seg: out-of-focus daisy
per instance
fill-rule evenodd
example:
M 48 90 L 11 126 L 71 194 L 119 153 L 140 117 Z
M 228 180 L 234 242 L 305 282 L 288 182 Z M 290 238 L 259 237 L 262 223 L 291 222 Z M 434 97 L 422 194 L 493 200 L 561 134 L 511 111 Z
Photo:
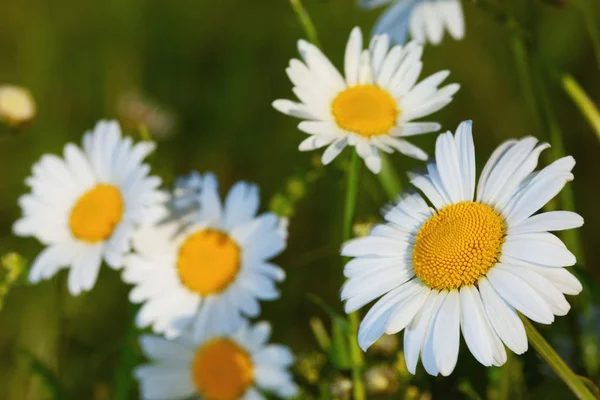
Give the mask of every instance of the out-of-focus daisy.
M 219 197 L 217 179 L 211 174 L 205 174 L 201 179 L 196 213 L 187 217 L 183 229 L 180 221 L 175 220 L 165 224 L 140 230 L 134 238 L 133 244 L 135 252 L 127 258 L 123 279 L 135 285 L 130 294 L 130 301 L 143 304 L 136 320 L 140 327 L 152 326 L 155 332 L 163 333 L 169 337 L 180 335 L 181 330 L 191 325 L 194 333 L 199 334 L 210 326 L 233 330 L 240 324 L 244 316 L 255 317 L 260 313 L 259 300 L 272 300 L 280 297 L 274 282 L 284 280 L 284 270 L 268 261 L 283 251 L 286 245 L 287 233 L 286 221 L 271 213 L 256 215 L 259 207 L 259 191 L 257 186 L 240 181 L 232 187 L 223 206 Z
M 0 121 L 3 121 L 9 125 L 14 126 L 20 125 L 29 122 L 35 117 L 36 111 L 36 107 L 35 102 L 29 90 L 24 88 L 12 85 L 0 85 Z
M 139 367 L 135 371 L 135 376 L 139 380 L 141 397 L 147 400 L 165 400 L 191 398 L 198 398 L 202 400 L 254 400 L 267 399 L 261 392 L 268 392 L 282 398 L 294 397 L 298 390 L 288 369 L 294 362 L 293 354 L 285 345 L 267 344 L 271 333 L 271 326 L 264 321 L 251 326 L 245 321 L 234 334 L 207 333 L 195 338 L 186 332 L 176 339 L 172 340 L 146 334 L 140 338 L 140 344 L 145 355 L 150 359 L 150 363 Z
M 540 152 L 548 147 L 532 137 L 505 142 L 494 152 L 484 168 L 476 190 L 475 179 L 475 156 L 470 121 L 460 124 L 454 137 L 450 132 L 438 136 L 434 163 L 427 165 L 427 173 L 412 175 L 411 182 L 425 194 L 433 208 L 418 194 L 405 194 L 394 207 L 385 214 L 386 224 L 375 227 L 370 236 L 349 241 L 343 248 L 342 255 L 356 257 L 345 266 L 345 274 L 349 279 L 342 291 L 346 312 L 352 312 L 381 296 L 361 323 L 358 340 L 364 350 L 384 333 L 393 334 L 404 329 L 404 353 L 409 371 L 414 374 L 420 353 L 424 368 L 432 375 L 448 375 L 453 371 L 458 357 L 461 330 L 469 350 L 479 362 L 486 366 L 503 364 L 506 359 L 504 344 L 518 355 L 527 350 L 527 339 L 523 324 L 516 311 L 539 323 L 551 324 L 555 315 L 566 315 L 570 307 L 563 294 L 577 294 L 583 289 L 578 280 L 563 267 L 575 265 L 575 257 L 556 236 L 548 232 L 580 227 L 584 221 L 579 215 L 564 210 L 534 214 L 556 195 L 573 176 L 574 159 L 568 156 L 558 160 L 540 171 L 534 172 Z
M 158 189 L 161 183 L 159 177 L 149 176 L 150 167 L 142 161 L 156 147 L 150 142 L 142 142 L 134 145 L 130 137 L 123 138 L 117 122 L 99 121 L 92 132 L 87 132 L 83 138 L 83 150 L 71 142 L 64 147 L 64 159 L 54 155 L 45 155 L 32 167 L 33 175 L 25 180 L 32 192 L 18 199 L 24 215 L 14 224 L 13 231 L 20 236 L 34 236 L 47 247 L 39 254 L 32 264 L 29 278 L 32 283 L 49 278 L 62 268 L 69 267 L 68 289 L 74 296 L 93 287 L 103 260 L 111 267 L 117 269 L 122 266 L 124 253 L 129 251 L 131 238 L 137 227 L 154 223 L 161 215 L 164 196 Z
M 401 46 L 395 46 L 390 49 L 388 35 L 373 36 L 368 50 L 363 50 L 362 34 L 359 28 L 354 28 L 347 44 L 345 58 L 345 76 L 344 78 L 318 48 L 302 39 L 297 44 L 303 61 L 292 59 L 287 73 L 294 86 L 293 91 L 300 101 L 276 100 L 272 105 L 281 112 L 305 120 L 298 125 L 299 129 L 310 135 L 299 146 L 300 151 L 307 151 L 328 146 L 322 157 L 323 164 L 328 164 L 347 146 L 354 146 L 371 171 L 378 173 L 381 168 L 379 150 L 391 153 L 397 151 L 417 159 L 426 160 L 427 154 L 404 139 L 409 136 L 438 131 L 441 125 L 433 122 L 410 122 L 439 110 L 452 101 L 452 97 L 460 87 L 457 83 L 438 88 L 448 75 L 449 71 L 440 71 L 417 83 L 422 67 L 421 58 L 423 47 L 414 42 Z
M 388 33 L 394 43 L 404 43 L 409 29 L 412 39 L 422 43 L 428 41 L 435 45 L 440 44 L 445 30 L 456 40 L 463 39 L 465 32 L 464 14 L 460 0 L 359 0 L 359 5 L 368 10 L 389 3 L 393 3 L 381 16 L 375 25 L 374 34 Z

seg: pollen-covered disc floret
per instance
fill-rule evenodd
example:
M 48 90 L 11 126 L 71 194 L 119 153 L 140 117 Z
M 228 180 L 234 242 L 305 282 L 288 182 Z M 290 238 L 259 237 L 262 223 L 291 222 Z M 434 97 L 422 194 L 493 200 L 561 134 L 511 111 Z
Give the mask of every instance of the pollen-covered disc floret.
M 253 400 L 266 398 L 262 392 L 269 392 L 269 397 L 288 398 L 297 395 L 298 390 L 288 369 L 294 362 L 293 354 L 286 346 L 268 343 L 271 331 L 270 325 L 262 321 L 251 326 L 245 320 L 236 331 L 226 332 L 209 327 L 198 337 L 194 337 L 186 330 L 178 339 L 170 340 L 157 336 L 145 335 L 140 338 L 140 346 L 151 363 L 136 368 L 135 375 L 139 381 L 141 398 L 146 399 L 172 400 L 186 398 L 198 398 L 202 400 Z
M 16 235 L 35 237 L 47 247 L 33 261 L 28 278 L 33 283 L 49 278 L 62 268 L 69 267 L 68 288 L 71 294 L 76 295 L 93 287 L 103 261 L 116 270 L 122 267 L 124 254 L 129 251 L 133 234 L 139 227 L 152 225 L 163 216 L 164 194 L 158 189 L 162 181 L 157 177 L 149 175 L 150 167 L 142 161 L 155 147 L 151 141 L 134 144 L 130 137 L 123 137 L 118 123 L 114 121 L 99 121 L 93 131 L 84 134 L 81 147 L 71 143 L 65 146 L 62 158 L 47 153 L 32 167 L 32 176 L 26 179 L 27 185 L 31 187 L 31 192 L 18 199 L 24 215 L 14 225 L 13 229 Z
M 578 215 L 568 211 L 537 212 L 572 179 L 573 157 L 565 157 L 534 173 L 541 152 L 549 146 L 531 137 L 507 141 L 494 152 L 485 166 L 476 185 L 475 154 L 470 121 L 464 121 L 453 135 L 449 132 L 440 135 L 436 141 L 435 161 L 428 164 L 426 172 L 410 173 L 411 183 L 426 195 L 404 193 L 384 214 L 386 223 L 375 227 L 368 236 L 351 240 L 343 246 L 342 255 L 354 258 L 346 265 L 344 273 L 348 279 L 340 292 L 348 314 L 376 300 L 361 323 L 358 334 L 359 345 L 365 350 L 384 334 L 394 334 L 404 330 L 404 355 L 408 370 L 414 374 L 420 358 L 427 373 L 449 375 L 457 363 L 461 334 L 472 355 L 484 366 L 502 365 L 507 357 L 505 346 L 517 354 L 527 351 L 527 339 L 524 326 L 517 312 L 539 323 L 550 324 L 556 315 L 565 315 L 571 308 L 564 294 L 577 294 L 583 289 L 578 280 L 564 268 L 575 264 L 575 258 L 560 239 L 549 232 L 580 227 L 584 220 Z
M 473 285 L 482 277 L 498 262 L 502 245 L 506 231 L 504 222 L 499 214 L 490 206 L 475 202 L 462 202 L 445 206 L 425 222 L 416 236 L 413 253 L 413 266 L 416 276 L 422 280 L 426 285 L 434 289 L 447 290 L 457 289 L 464 285 Z
M 440 125 L 434 122 L 412 122 L 442 109 L 451 102 L 460 85 L 455 84 L 439 87 L 449 75 L 449 71 L 440 71 L 418 82 L 422 67 L 421 56 L 424 48 L 415 42 L 410 42 L 405 45 L 390 46 L 388 34 L 374 35 L 367 49 L 363 49 L 363 37 L 359 28 L 354 28 L 347 43 L 344 61 L 344 77 L 317 47 L 303 40 L 298 41 L 298 47 L 302 60 L 292 59 L 286 71 L 294 86 L 293 90 L 300 101 L 277 100 L 272 104 L 278 111 L 304 120 L 297 127 L 310 136 L 299 144 L 299 150 L 308 151 L 326 147 L 322 157 L 323 164 L 328 164 L 338 156 L 346 146 L 353 146 L 372 172 L 377 173 L 382 169 L 379 151 L 390 152 L 398 151 L 415 159 L 426 160 L 427 154 L 404 139 L 409 136 L 433 132 L 440 130 Z
M 234 400 L 242 398 L 245 391 L 252 385 L 254 377 L 253 364 L 250 355 L 242 348 L 233 341 L 227 338 L 218 337 L 204 344 L 197 350 L 193 361 L 192 374 L 198 392 L 208 399 L 221 400 Z
M 177 269 L 181 280 L 189 289 L 202 295 L 208 295 L 221 292 L 228 287 L 238 274 L 240 266 L 241 256 L 240 249 L 236 242 L 225 233 L 212 229 L 203 229 L 188 236 L 179 249 L 177 264 Z
M 397 118 L 399 114 L 398 106 L 396 102 L 388 92 L 374 85 L 359 85 L 347 89 L 336 96 L 332 103 L 332 112 L 337 124 L 344 129 L 355 132 L 361 136 L 368 137 L 386 134 L 394 127 Z
M 285 272 L 270 260 L 285 249 L 287 237 L 287 220 L 269 212 L 257 215 L 260 204 L 258 186 L 244 182 L 238 182 L 230 190 L 223 203 L 220 198 L 215 175 L 209 173 L 202 175 L 195 173 L 192 179 L 180 180 L 170 201 L 168 222 L 137 232 L 133 241 L 134 252 L 127 257 L 123 280 L 134 285 L 130 295 L 131 302 L 142 303 L 137 319 L 138 327 L 152 326 L 153 330 L 170 338 L 178 336 L 184 329 L 191 329 L 194 334 L 200 334 L 209 326 L 225 329 L 234 329 L 247 317 L 256 317 L 260 312 L 259 300 L 275 300 L 280 296 L 275 284 L 285 278 Z

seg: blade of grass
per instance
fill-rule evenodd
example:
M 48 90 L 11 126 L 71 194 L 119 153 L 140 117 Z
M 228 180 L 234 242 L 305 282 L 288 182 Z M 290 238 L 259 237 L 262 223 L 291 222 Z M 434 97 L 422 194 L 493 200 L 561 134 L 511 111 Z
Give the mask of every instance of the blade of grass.
M 524 324 L 529 342 L 540 356 L 554 371 L 559 377 L 571 390 L 578 399 L 585 400 L 593 400 L 595 397 L 581 378 L 574 373 L 528 319 L 521 315 L 521 318 Z

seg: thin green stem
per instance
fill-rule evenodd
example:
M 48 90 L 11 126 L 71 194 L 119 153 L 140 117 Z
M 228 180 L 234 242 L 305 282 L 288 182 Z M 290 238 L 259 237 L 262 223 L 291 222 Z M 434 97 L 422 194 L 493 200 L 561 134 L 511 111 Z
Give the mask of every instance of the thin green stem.
M 392 164 L 387 155 L 382 153 L 380 155 L 382 163 L 382 167 L 380 172 L 377 177 L 381 185 L 387 196 L 391 200 L 395 200 L 398 195 L 402 190 L 402 184 L 400 178 L 394 169 Z
M 584 382 L 574 373 L 544 338 L 527 318 L 521 315 L 521 318 L 524 324 L 529 342 L 540 356 L 568 386 L 576 397 L 583 400 L 593 400 L 595 397 Z
M 360 167 L 360 162 L 358 154 L 353 150 L 347 176 L 347 184 L 344 213 L 343 226 L 343 241 L 349 240 L 352 236 L 352 230 L 356 209 L 358 186 Z
M 128 311 L 130 315 L 131 321 L 124 336 L 120 345 L 120 355 L 115 369 L 113 393 L 112 399 L 119 400 L 125 400 L 129 398 L 133 387 L 132 373 L 137 361 L 137 356 L 134 347 L 135 340 L 137 333 L 137 328 L 135 324 L 135 315 L 140 307 L 130 303 Z
M 567 94 L 573 101 L 588 122 L 590 124 L 599 140 L 600 140 L 600 112 L 596 106 L 576 80 L 570 74 L 563 74 L 561 78 L 561 83 L 563 88 Z
M 357 341 L 358 329 L 360 321 L 358 313 L 354 312 L 348 316 L 350 327 L 348 341 L 349 341 L 352 364 L 353 392 L 355 400 L 362 400 L 366 399 L 366 392 L 363 380 L 363 367 L 364 363 L 362 350 L 360 348 Z M 343 241 L 349 240 L 352 236 L 352 229 L 355 215 L 358 192 L 358 185 L 360 169 L 360 160 L 357 153 L 353 150 L 347 176 L 347 184 L 344 213 L 343 226 Z
M 290 0 L 290 3 L 295 13 L 307 36 L 307 39 L 318 47 L 322 47 L 320 45 L 316 28 L 310 16 L 302 4 L 301 0 Z

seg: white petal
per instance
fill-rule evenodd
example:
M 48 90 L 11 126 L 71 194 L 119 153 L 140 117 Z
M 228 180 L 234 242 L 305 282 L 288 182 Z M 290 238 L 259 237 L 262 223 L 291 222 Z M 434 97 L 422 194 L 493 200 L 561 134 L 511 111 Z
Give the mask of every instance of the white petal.
M 462 311 L 461 320 L 461 327 L 466 344 L 473 355 L 479 362 L 485 366 L 491 366 L 494 362 L 494 350 L 488 327 L 487 317 L 477 289 L 473 287 L 464 286 L 460 290 L 460 299 Z
M 519 277 L 509 272 L 502 269 L 502 264 L 498 264 L 488 272 L 487 277 L 492 286 L 495 290 L 506 302 L 529 318 L 537 322 L 544 324 L 551 324 L 554 320 L 554 316 L 547 303 L 528 283 Z
M 220 221 L 222 213 L 222 207 L 218 189 L 218 183 L 216 177 L 211 173 L 207 173 L 204 175 L 202 189 L 199 197 L 200 205 L 199 219 L 206 223 L 217 223 Z
M 512 193 L 517 186 L 521 183 L 520 181 L 514 182 L 512 189 L 508 190 L 508 193 L 503 189 L 511 177 L 524 161 L 526 161 L 537 144 L 537 139 L 532 137 L 528 137 L 518 141 L 515 145 L 510 147 L 502 157 L 498 161 L 491 172 L 481 200 L 482 202 L 494 204 L 501 195 Z M 528 175 L 526 174 L 519 179 L 523 179 Z M 533 169 L 528 169 L 530 173 Z
M 478 202 L 482 202 L 483 197 L 483 193 L 485 192 L 488 185 L 488 180 L 491 173 L 495 168 L 500 159 L 518 142 L 515 140 L 506 141 L 496 148 L 486 163 L 481 173 L 477 189 L 477 196 L 476 198 Z
M 302 119 L 315 120 L 319 119 L 306 105 L 288 100 L 284 99 L 276 100 L 272 103 L 273 107 L 280 112 L 287 115 Z
M 336 158 L 347 145 L 347 138 L 343 137 L 336 140 L 326 149 L 322 156 L 321 160 L 324 165 L 328 164 Z
M 362 50 L 363 42 L 361 28 L 355 27 L 352 31 L 346 46 L 344 66 L 345 66 L 345 75 L 348 86 L 355 86 L 358 82 L 358 77 L 360 62 L 360 57 Z
M 412 12 L 410 19 L 410 32 L 413 39 L 420 43 L 425 43 L 426 39 L 425 22 L 424 9 L 425 7 L 424 2 L 420 2 L 419 4 L 415 6 Z
M 374 34 L 378 34 L 387 33 L 395 44 L 404 44 L 406 40 L 412 9 L 418 0 L 408 0 L 406 1 L 400 1 L 396 2 L 384 11 L 376 22 L 374 29 Z M 375 2 L 388 1 L 390 0 L 375 0 Z
M 523 324 L 515 310 L 504 301 L 496 292 L 485 277 L 478 281 L 479 289 L 488 318 L 493 328 L 500 338 L 511 350 L 517 354 L 522 354 L 527 350 L 528 346 L 526 333 Z
M 31 266 L 29 274 L 29 281 L 34 284 L 43 279 L 47 279 L 54 275 L 57 271 L 70 265 L 75 257 L 73 246 L 65 244 L 63 245 L 55 245 L 45 248 L 34 260 Z
M 474 197 L 476 173 L 475 156 L 475 152 L 472 134 L 472 121 L 464 121 L 458 126 L 455 137 L 455 140 L 459 155 L 459 159 L 463 185 L 463 200 L 472 201 Z
M 560 316 L 566 315 L 570 309 L 570 306 L 562 293 L 547 279 L 542 275 L 531 269 L 521 266 L 507 265 L 503 265 L 503 269 L 518 276 L 527 282 L 547 303 L 553 313 L 554 314 Z
M 143 350 L 144 354 L 149 358 L 156 361 L 174 361 L 187 362 L 191 361 L 193 354 L 190 352 L 194 350 L 180 342 L 181 341 L 168 340 L 158 336 L 145 334 L 145 335 L 140 336 L 139 340 L 140 346 Z
M 450 34 L 454 39 L 459 40 L 463 38 L 465 34 L 465 27 L 463 10 L 460 0 L 448 0 L 444 1 L 438 1 L 437 5 L 440 13 Z
M 344 284 L 340 296 L 342 300 L 347 300 L 344 309 L 348 314 L 357 310 L 372 301 L 406 282 L 414 276 L 412 269 L 406 269 L 390 267 L 384 264 L 384 268 L 371 268 L 368 274 L 353 277 Z
M 429 122 L 404 122 L 398 132 L 398 136 L 411 136 L 440 131 L 441 126 L 439 123 Z
M 416 278 L 405 285 L 406 289 L 408 289 L 403 298 L 398 300 L 395 309 L 388 319 L 385 331 L 386 334 L 395 334 L 406 328 L 406 327 L 413 319 L 417 312 L 419 312 L 423 306 L 431 290 Z
M 378 256 L 399 256 L 405 254 L 405 247 L 400 245 L 399 241 L 391 238 L 377 237 L 367 236 L 369 237 L 364 237 L 353 239 L 345 243 L 340 254 L 343 256 L 352 257 L 371 256 L 369 255 Z
M 532 216 L 521 222 L 508 228 L 508 235 L 518 234 L 533 233 L 549 231 L 559 231 L 581 227 L 584 222 L 583 218 L 579 215 L 573 212 L 567 211 L 551 211 Z
M 460 170 L 460 161 L 457 146 L 451 133 L 447 132 L 438 136 L 436 143 L 436 161 L 437 167 L 443 186 L 448 194 L 451 201 L 455 203 L 466 200 L 463 196 L 464 191 L 463 189 L 462 174 Z
M 259 207 L 260 199 L 258 186 L 241 181 L 235 184 L 230 190 L 225 200 L 223 229 L 229 229 L 234 226 L 243 224 L 248 222 L 255 217 Z
M 443 35 L 443 21 L 436 4 L 431 1 L 425 1 L 423 7 L 424 19 L 426 32 L 429 40 L 434 45 L 438 44 L 442 41 Z
M 575 163 L 573 157 L 563 157 L 541 171 L 530 181 L 523 184 L 522 187 L 507 204 L 503 211 L 506 219 L 509 226 L 515 225 L 524 220 L 540 209 L 560 192 L 566 183 L 572 180 L 573 176 L 570 172 Z
M 359 346 L 365 351 L 385 332 L 388 320 L 398 304 L 403 299 L 414 294 L 418 289 L 413 281 L 409 281 L 386 294 L 373 305 L 361 323 L 359 328 L 358 337 Z
M 437 296 L 437 300 L 430 320 L 422 347 L 421 356 L 423 365 L 427 373 L 433 376 L 437 376 L 439 372 L 436 361 L 437 361 L 434 345 L 434 333 L 436 322 L 439 316 L 439 313 L 444 301 L 448 294 L 448 291 L 440 291 Z
M 526 264 L 523 267 L 532 269 L 546 278 L 559 290 L 563 293 L 569 295 L 578 295 L 583 289 L 581 282 L 572 274 L 564 268 L 558 268 L 538 266 Z
M 423 347 L 427 333 L 430 328 L 430 321 L 437 311 L 442 302 L 439 300 L 444 298 L 436 291 L 431 291 L 428 296 L 426 301 L 421 309 L 405 329 L 404 338 L 404 353 L 406 365 L 408 370 L 411 374 L 415 374 L 420 352 Z
M 455 368 L 459 352 L 460 338 L 460 331 L 461 309 L 459 292 L 456 290 L 452 290 L 447 295 L 439 311 L 434 325 L 431 330 L 433 337 L 433 350 L 437 368 L 443 376 L 449 376 Z
M 546 237 L 551 234 L 541 236 L 538 234 L 523 234 L 516 236 L 509 236 L 502 246 L 502 250 L 501 261 L 504 260 L 504 256 L 533 263 L 556 267 L 573 266 L 576 262 L 576 257 L 563 245 L 552 241 L 548 241 Z

